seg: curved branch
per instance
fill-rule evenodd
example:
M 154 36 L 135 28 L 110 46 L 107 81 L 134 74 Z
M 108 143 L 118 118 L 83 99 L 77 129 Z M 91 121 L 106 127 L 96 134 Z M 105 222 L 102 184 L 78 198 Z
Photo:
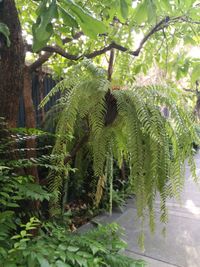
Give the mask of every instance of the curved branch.
M 49 58 L 53 55 L 54 51 L 50 52 L 52 51 L 46 51 L 46 53 L 41 56 L 33 63 L 29 66 L 29 69 L 31 72 L 35 70 L 45 63 Z M 81 31 L 79 32 L 77 32 L 73 37 L 73 38 L 66 37 L 66 38 L 62 40 L 63 44 L 65 44 L 71 42 L 71 41 L 79 39 L 83 34 L 83 32 Z M 26 45 L 27 50 L 32 52 L 32 46 L 28 45 Z M 43 51 L 45 51 L 44 49 Z
M 56 53 L 70 60 L 77 60 L 78 58 L 78 56 L 76 55 L 69 54 L 69 53 L 64 50 L 64 49 L 59 46 L 47 46 L 43 48 L 42 51 L 53 53 Z
M 47 46 L 42 49 L 42 51 L 48 52 L 49 57 L 54 53 L 58 54 L 67 59 L 76 61 L 80 59 L 85 57 L 90 59 L 98 56 L 101 55 L 114 48 L 122 52 L 126 52 L 131 55 L 137 57 L 135 56 L 139 56 L 140 53 L 145 44 L 150 38 L 153 34 L 169 26 L 170 23 L 181 21 L 182 22 L 186 22 L 191 23 L 192 21 L 187 18 L 182 16 L 171 18 L 168 15 L 164 18 L 153 27 L 144 37 L 141 41 L 137 49 L 133 51 L 128 48 L 114 42 L 112 42 L 106 46 L 98 50 L 80 55 L 76 55 L 70 54 L 64 50 L 64 49 L 59 46 Z M 36 62 L 32 64 L 32 68 L 33 68 L 35 63 L 35 66 L 42 65 L 45 61 L 45 57 L 48 61 L 48 56 L 43 55 L 43 58 L 39 58 Z M 72 38 L 67 38 L 65 39 L 65 43 L 69 42 L 75 39 L 78 39 L 84 33 L 80 32 L 79 32 L 71 39 Z M 30 46 L 27 46 L 28 50 L 31 51 Z M 200 23 L 200 22 L 194 22 L 196 23 Z
M 183 88 L 184 91 L 191 92 L 196 94 L 196 91 L 192 89 L 189 89 Z
M 114 48 L 122 52 L 127 52 L 131 55 L 134 56 L 138 56 L 140 52 L 144 45 L 151 36 L 156 32 L 163 28 L 168 26 L 168 22 L 170 21 L 170 18 L 167 16 L 158 23 L 151 29 L 149 33 L 146 34 L 140 43 L 139 47 L 134 51 L 132 51 L 125 47 L 121 45 L 114 42 L 100 49 L 87 54 L 77 55 L 73 55 L 66 52 L 65 50 L 58 46 L 47 46 L 42 49 L 43 51 L 54 52 L 70 60 L 78 60 L 78 59 L 86 57 L 87 58 L 93 58 L 100 55 L 105 53 L 105 52 L 109 51 Z
M 43 65 L 47 60 L 48 62 L 48 59 L 54 54 L 51 52 L 46 52 L 46 53 L 42 55 L 33 63 L 29 66 L 30 73 L 31 72 L 32 72 L 36 70 L 38 68 L 42 66 L 40 65 Z

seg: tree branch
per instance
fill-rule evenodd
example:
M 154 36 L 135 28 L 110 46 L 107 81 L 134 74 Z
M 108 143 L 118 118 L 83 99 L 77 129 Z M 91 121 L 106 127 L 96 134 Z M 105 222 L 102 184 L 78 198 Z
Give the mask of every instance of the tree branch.
M 151 29 L 149 33 L 146 34 L 140 43 L 139 47 L 133 52 L 135 56 L 138 56 L 140 52 L 144 45 L 151 36 L 156 32 L 168 26 L 168 22 L 170 21 L 170 17 L 167 16 L 158 23 Z
M 38 68 L 42 66 L 40 65 L 43 65 L 47 60 L 48 62 L 48 59 L 54 54 L 51 52 L 45 52 L 45 54 L 41 55 L 36 61 L 29 66 L 30 73 L 31 72 L 32 72 L 36 70 Z
M 76 55 L 69 54 L 69 53 L 64 50 L 64 49 L 59 46 L 55 45 L 57 46 L 47 46 L 42 49 L 42 51 L 54 53 L 56 53 L 70 60 L 77 60 L 78 58 L 78 56 Z
M 183 88 L 184 91 L 191 92 L 196 94 L 196 91 L 195 90 Z
M 137 49 L 133 51 L 121 45 L 114 42 L 112 42 L 108 45 L 98 50 L 96 50 L 92 52 L 80 55 L 76 55 L 70 54 L 67 52 L 62 48 L 56 45 L 57 46 L 46 46 L 41 50 L 46 52 L 51 53 L 50 56 L 54 53 L 58 54 L 67 59 L 76 61 L 80 59 L 85 57 L 90 59 L 98 56 L 101 55 L 114 48 L 122 52 L 126 52 L 131 55 L 137 57 L 135 56 L 139 56 L 140 53 L 145 44 L 150 38 L 153 34 L 169 26 L 170 23 L 179 21 L 191 23 L 193 22 L 189 19 L 182 16 L 171 18 L 167 15 L 166 17 L 156 24 L 144 37 L 141 41 Z M 31 65 L 32 70 L 34 66 L 39 66 L 39 64 L 42 65 L 45 61 L 45 57 L 47 61 L 48 59 L 46 54 L 46 56 L 42 55 L 45 56 L 41 59 L 39 59 Z M 66 43 L 71 42 L 72 40 L 80 38 L 80 36 L 84 34 L 82 32 L 78 32 L 73 38 L 67 38 L 63 40 Z M 27 46 L 28 51 L 32 51 L 32 48 L 29 46 Z M 200 23 L 200 22 L 194 22 L 196 23 Z
M 187 22 L 193 24 L 200 24 L 200 21 L 195 21 L 193 20 L 189 17 L 187 17 L 183 18 L 185 17 L 181 18 L 181 19 L 183 22 Z
M 71 42 L 71 41 L 79 39 L 82 35 L 83 35 L 85 34 L 81 31 L 76 33 L 75 33 L 73 37 L 72 38 L 68 37 L 67 37 L 62 40 L 63 44 L 65 44 Z
M 53 55 L 54 51 L 50 52 L 52 51 L 46 51 L 47 52 L 40 57 L 33 63 L 29 66 L 29 69 L 31 72 L 35 70 L 45 63 L 49 58 Z M 76 40 L 80 38 L 83 34 L 83 32 L 81 31 L 79 32 L 77 32 L 73 37 L 73 38 L 66 37 L 66 38 L 62 40 L 63 44 L 64 44 L 74 41 L 72 40 Z M 31 45 L 27 45 L 27 50 L 33 52 L 32 50 L 32 46 Z M 44 51 L 46 50 L 42 49 Z M 47 48 L 48 50 L 48 47 Z
M 56 53 L 70 60 L 75 60 L 75 61 L 85 57 L 88 58 L 93 58 L 100 55 L 105 53 L 113 48 L 114 48 L 122 52 L 127 52 L 131 55 L 134 56 L 138 56 L 140 52 L 144 45 L 147 41 L 154 33 L 158 31 L 164 27 L 167 27 L 170 20 L 170 19 L 171 18 L 167 17 L 163 19 L 152 28 L 148 34 L 144 36 L 144 37 L 140 43 L 139 47 L 134 51 L 132 51 L 125 47 L 114 42 L 100 49 L 87 54 L 77 55 L 70 54 L 65 51 L 65 50 L 58 46 L 47 46 L 42 49 L 43 51 L 52 52 Z

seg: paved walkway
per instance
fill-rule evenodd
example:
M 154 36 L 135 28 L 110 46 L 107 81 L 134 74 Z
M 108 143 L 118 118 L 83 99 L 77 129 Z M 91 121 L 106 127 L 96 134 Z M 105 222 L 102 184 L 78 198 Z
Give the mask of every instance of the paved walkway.
M 121 225 L 125 230 L 125 235 L 124 239 L 128 243 L 128 247 L 125 253 L 134 258 L 143 259 L 147 262 L 149 267 L 200 267 L 200 189 L 192 180 L 189 172 L 189 168 L 186 168 L 186 175 L 187 179 L 182 196 L 182 201 L 181 205 L 174 200 L 169 200 L 167 204 L 169 211 L 169 220 L 167 227 L 166 238 L 161 234 L 162 228 L 159 222 L 159 200 L 156 204 L 157 207 L 156 212 L 156 231 L 154 235 L 151 235 L 147 220 L 145 227 L 145 251 L 143 254 L 138 246 L 137 242 L 138 234 L 140 230 L 140 226 L 137 220 L 136 210 L 133 203 L 128 203 L 124 213 L 119 213 L 115 212 L 111 217 L 107 216 L 100 216 L 96 219 L 102 222 L 110 222 L 114 221 Z M 197 170 L 197 174 L 200 178 L 200 154 L 196 155 Z

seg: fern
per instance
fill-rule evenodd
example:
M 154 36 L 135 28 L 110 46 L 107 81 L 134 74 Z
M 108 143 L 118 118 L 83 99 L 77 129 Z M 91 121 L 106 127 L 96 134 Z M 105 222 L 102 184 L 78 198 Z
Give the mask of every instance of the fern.
M 11 233 L 15 232 L 18 226 L 18 223 L 29 216 L 30 201 L 42 201 L 46 200 L 48 201 L 51 195 L 42 187 L 38 184 L 34 184 L 34 177 L 27 175 L 21 174 L 19 170 L 35 165 L 45 166 L 49 157 L 43 157 L 36 159 L 18 159 L 15 155 L 16 151 L 20 153 L 16 156 L 23 156 L 25 148 L 16 146 L 17 141 L 20 145 L 31 136 L 28 135 L 40 135 L 45 133 L 35 129 L 21 129 L 23 128 L 9 130 L 3 120 L 0 119 L 0 135 L 4 137 L 3 142 L 1 138 L 0 147 L 0 221 L 0 258 L 10 246 L 10 240 L 9 240 Z M 12 160 L 11 158 L 16 158 Z
M 170 94 L 170 89 L 151 86 L 142 88 L 133 86 L 124 90 L 116 90 L 112 91 L 112 86 L 107 80 L 103 70 L 101 71 L 87 61 L 82 65 L 76 68 L 75 83 L 70 88 L 70 94 L 68 94 L 68 83 L 71 78 L 74 82 L 74 77 L 69 77 L 62 81 L 61 84 L 63 95 L 60 100 L 63 104 L 63 109 L 60 114 L 60 118 L 57 125 L 56 134 L 58 136 L 53 150 L 53 154 L 63 155 L 63 159 L 57 162 L 58 166 L 65 167 L 64 155 L 69 154 L 72 146 L 76 141 L 72 136 L 76 136 L 75 129 L 80 129 L 81 125 L 86 125 L 86 128 L 89 133 L 89 140 L 87 145 L 92 156 L 94 173 L 97 179 L 99 178 L 96 203 L 102 195 L 102 187 L 106 171 L 106 163 L 109 150 L 120 167 L 123 159 L 125 159 L 130 169 L 130 174 L 129 181 L 131 185 L 132 191 L 136 196 L 138 216 L 143 218 L 147 208 L 149 211 L 150 225 L 153 232 L 155 227 L 154 216 L 154 202 L 156 193 L 160 194 L 161 200 L 161 221 L 165 223 L 167 221 L 166 200 L 169 196 L 179 198 L 184 182 L 184 165 L 186 158 L 190 158 L 189 164 L 195 176 L 195 165 L 192 156 L 192 142 L 198 138 L 193 127 L 193 121 L 190 116 L 184 111 L 182 107 L 178 107 Z M 50 190 L 58 195 L 62 196 L 63 173 L 58 172 L 50 175 Z M 162 115 L 159 107 L 164 105 L 170 110 L 170 118 L 166 118 Z M 58 208 L 60 205 L 60 199 L 58 196 L 53 202 Z M 67 98 L 65 94 L 64 85 L 66 85 Z M 112 186 L 110 186 L 110 193 L 112 194 Z M 56 88 L 60 88 L 58 83 Z
M 138 266 L 142 267 L 145 266 L 145 262 L 141 260 L 135 260 L 121 254 L 118 252 L 126 247 L 126 243 L 120 238 L 119 234 L 120 228 L 115 224 L 100 226 L 96 229 L 83 234 L 72 234 L 65 230 L 67 229 L 57 224 L 48 223 L 42 227 L 46 231 L 42 231 L 39 237 L 30 238 L 29 230 L 38 227 L 39 221 L 32 217 L 29 223 L 22 225 L 23 229 L 19 234 L 12 237 L 15 242 L 12 249 L 8 251 L 5 250 L 5 254 L 0 259 L 1 266 L 7 265 L 12 266 L 12 265 L 27 266 L 27 265 L 39 267 L 46 266 L 55 266 L 92 267 L 94 266 L 99 267 L 103 266 L 112 267 L 134 267 Z
M 100 176 L 97 184 L 97 188 L 95 196 L 95 205 L 98 206 L 99 206 L 99 204 L 101 200 L 103 195 L 103 191 L 105 186 L 106 178 L 106 176 Z

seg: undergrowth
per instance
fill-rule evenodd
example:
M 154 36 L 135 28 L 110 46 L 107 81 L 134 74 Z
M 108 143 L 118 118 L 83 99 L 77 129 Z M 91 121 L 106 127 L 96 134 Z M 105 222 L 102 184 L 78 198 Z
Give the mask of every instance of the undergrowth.
M 0 204 L 0 267 L 7 267 L 88 267 L 116 267 L 142 267 L 145 263 L 142 261 L 132 259 L 121 254 L 126 245 L 120 236 L 121 229 L 115 224 L 104 226 L 99 226 L 95 230 L 82 234 L 72 233 L 70 230 L 70 218 L 69 213 L 65 213 L 56 220 L 49 220 L 44 216 L 42 208 L 43 202 L 48 202 L 53 196 L 53 192 L 49 193 L 45 188 L 35 182 L 34 177 L 27 175 L 24 171 L 33 166 L 38 167 L 44 167 L 56 171 L 60 170 L 58 166 L 54 165 L 48 160 L 53 158 L 45 155 L 35 158 L 24 158 L 26 149 L 22 145 L 23 141 L 29 138 L 23 129 L 8 130 L 6 125 L 2 119 L 0 122 L 0 135 L 1 139 L 0 146 L 0 195 L 1 199 Z M 37 130 L 31 129 L 29 133 L 36 135 Z

